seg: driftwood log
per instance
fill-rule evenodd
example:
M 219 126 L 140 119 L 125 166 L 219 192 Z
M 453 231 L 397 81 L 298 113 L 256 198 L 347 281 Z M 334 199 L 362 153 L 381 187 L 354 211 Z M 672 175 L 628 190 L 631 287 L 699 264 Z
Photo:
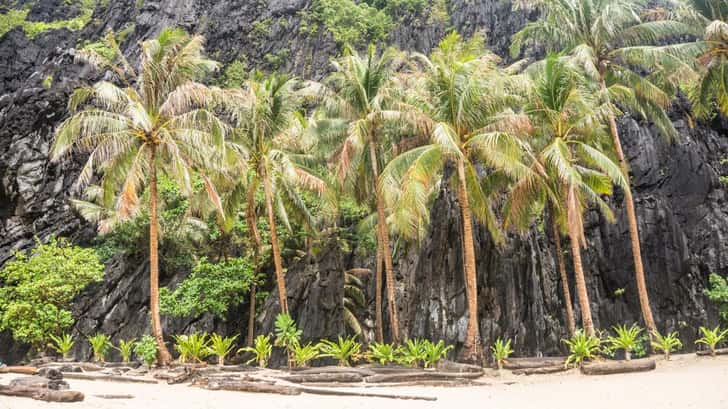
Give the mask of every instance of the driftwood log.
M 523 369 L 513 370 L 512 373 L 516 375 L 528 375 L 549 374 L 567 371 L 570 369 L 564 366 L 566 365 L 558 365 L 554 366 L 549 366 L 533 368 L 527 368 Z
M 454 373 L 431 371 L 423 371 L 419 371 L 404 373 L 393 373 L 373 375 L 365 378 L 365 382 L 370 383 L 391 383 L 402 382 L 423 381 L 440 380 L 463 379 L 475 379 L 483 376 L 483 372 L 473 373 Z
M 36 388 L 20 386 L 16 387 L 12 387 L 5 385 L 0 385 L 0 395 L 4 396 L 23 397 L 49 402 L 79 402 L 84 400 L 84 396 L 82 392 L 67 390 L 53 390 L 42 388 Z
M 221 381 L 223 382 L 212 381 L 205 387 L 210 390 L 219 390 L 236 391 L 258 393 L 265 393 L 287 395 L 299 395 L 303 392 L 300 388 L 295 386 L 279 385 L 262 382 L 238 381 Z
M 29 366 L 5 366 L 0 368 L 0 374 L 5 373 L 12 373 L 30 375 L 34 375 L 38 374 L 38 368 Z
M 365 379 L 360 373 L 342 372 L 340 373 L 329 373 L 307 374 L 296 374 L 278 377 L 281 379 L 295 383 L 359 383 Z
M 503 365 L 503 369 L 516 370 L 546 367 L 551 367 L 565 364 L 566 358 L 564 357 L 541 357 L 539 358 L 510 358 L 505 361 Z
M 581 366 L 581 372 L 586 375 L 601 375 L 648 371 L 653 370 L 657 367 L 654 359 L 638 359 L 637 360 L 623 361 L 609 361 L 590 363 Z
M 428 396 L 406 395 L 384 393 L 368 392 L 360 392 L 348 390 L 340 390 L 315 387 L 301 386 L 300 390 L 305 393 L 312 394 L 332 396 L 343 396 L 366 397 L 372 397 L 407 400 L 413 400 L 436 401 L 437 397 Z
M 93 396 L 102 399 L 114 400 L 125 399 L 133 399 L 134 397 L 133 395 L 127 394 L 94 394 L 96 395 L 91 395 Z
M 93 381 L 104 381 L 113 382 L 130 383 L 153 384 L 158 384 L 158 380 L 137 378 L 128 376 L 110 375 L 91 375 L 80 373 L 68 373 L 64 375 L 66 379 L 71 379 Z
M 728 348 L 719 348 L 721 349 L 716 349 L 715 353 L 716 357 L 718 355 L 728 355 Z M 711 356 L 711 355 L 710 351 L 704 350 L 699 350 L 701 351 L 696 351 L 696 355 L 701 356 Z
M 374 375 L 378 372 L 366 367 L 351 367 L 329 366 L 322 367 L 318 367 L 299 369 L 294 368 L 291 374 L 300 375 L 325 374 L 332 374 L 347 373 L 345 374 L 355 373 L 360 375 L 363 377 Z

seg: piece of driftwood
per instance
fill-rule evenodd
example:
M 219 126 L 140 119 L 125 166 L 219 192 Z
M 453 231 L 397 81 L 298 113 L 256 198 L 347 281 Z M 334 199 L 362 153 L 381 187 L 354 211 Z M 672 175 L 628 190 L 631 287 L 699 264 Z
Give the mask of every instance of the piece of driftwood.
M 565 364 L 566 358 L 564 357 L 539 357 L 537 358 L 510 358 L 505 361 L 503 365 L 503 369 L 515 370 L 545 367 L 550 367 Z
M 263 393 L 287 395 L 300 395 L 302 392 L 301 388 L 294 386 L 270 384 L 263 382 L 238 381 L 230 382 L 221 382 L 215 381 L 210 383 L 205 387 L 210 390 L 219 390 L 236 391 L 258 393 Z
M 418 372 L 379 374 L 371 376 L 365 378 L 365 382 L 370 383 L 382 383 L 405 382 L 418 381 L 437 380 L 460 379 L 474 379 L 483 376 L 483 372 L 475 373 L 453 373 L 434 371 L 416 371 Z
M 133 399 L 134 397 L 133 395 L 127 394 L 98 394 L 94 395 L 91 396 L 93 396 L 102 399 L 114 400 L 121 399 Z
M 47 402 L 79 402 L 84 400 L 84 396 L 82 392 L 67 390 L 53 390 L 42 388 L 25 387 L 21 386 L 17 387 L 12 387 L 5 385 L 0 385 L 0 395 L 18 397 L 24 397 Z
M 355 383 L 362 382 L 364 378 L 361 374 L 348 372 L 342 372 L 340 373 L 329 373 L 307 374 L 296 374 L 278 377 L 281 379 L 295 383 L 319 383 L 323 382 L 330 383 Z
M 29 376 L 11 380 L 8 386 L 11 388 L 34 388 L 58 390 L 65 390 L 69 389 L 68 383 L 62 379 L 51 379 L 40 376 Z
M 569 369 L 564 365 L 557 365 L 555 366 L 549 366 L 533 368 L 527 368 L 523 369 L 513 370 L 512 373 L 516 375 L 528 375 L 549 374 L 567 371 Z
M 89 362 L 53 362 L 40 365 L 39 368 L 53 367 L 54 368 L 69 368 L 73 369 L 77 368 L 83 371 L 93 372 L 98 371 L 105 369 L 104 367 L 98 364 Z
M 728 355 L 728 348 L 721 348 L 716 350 L 714 355 Z M 706 350 L 699 350 L 701 351 L 696 351 L 696 355 L 701 356 L 711 356 L 711 355 L 710 351 Z
M 363 365 L 357 368 L 371 371 L 375 374 L 390 374 L 394 373 L 399 374 L 410 373 L 414 373 L 421 372 L 423 369 L 409 367 L 405 366 L 395 365 L 386 365 L 370 364 L 366 364 L 368 365 Z
M 5 366 L 0 368 L 0 373 L 12 373 L 30 375 L 36 375 L 38 372 L 38 368 L 30 366 Z
M 638 359 L 637 360 L 623 361 L 607 361 L 590 363 L 581 366 L 581 372 L 586 375 L 601 375 L 636 372 L 641 372 L 653 370 L 657 367 L 654 359 Z
M 437 397 L 429 396 L 407 395 L 383 393 L 371 392 L 360 392 L 349 390 L 343 390 L 329 389 L 317 387 L 301 386 L 300 389 L 303 393 L 332 396 L 343 396 L 366 397 L 372 397 L 407 400 L 413 400 L 436 401 Z
M 362 376 L 369 376 L 374 375 L 377 373 L 369 368 L 361 367 L 351 367 L 329 366 L 323 366 L 325 367 L 301 368 L 295 368 L 290 372 L 293 374 L 300 375 L 323 374 L 354 373 L 358 374 Z
M 80 373 L 67 373 L 65 375 L 66 379 L 71 379 L 93 381 L 104 381 L 113 382 L 130 383 L 153 384 L 158 384 L 158 380 L 138 378 L 126 376 L 112 375 L 91 375 Z
M 466 364 L 456 362 L 448 360 L 443 360 L 438 362 L 436 366 L 437 370 L 445 372 L 456 373 L 478 373 L 483 371 L 482 367 L 478 365 Z

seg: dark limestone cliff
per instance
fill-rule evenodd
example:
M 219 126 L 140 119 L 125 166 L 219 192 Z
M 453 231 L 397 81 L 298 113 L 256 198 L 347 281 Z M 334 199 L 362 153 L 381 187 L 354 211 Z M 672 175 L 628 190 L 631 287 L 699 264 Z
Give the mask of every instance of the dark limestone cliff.
M 31 40 L 18 27 L 0 38 L 0 266 L 17 250 L 32 247 L 35 235 L 44 240 L 53 234 L 88 243 L 95 232 L 71 210 L 67 201 L 83 158 L 52 165 L 47 158 L 54 127 L 64 116 L 67 97 L 76 85 L 99 78 L 100 74 L 74 63 L 73 48 L 86 39 L 95 40 L 110 28 L 119 31 L 132 24 L 134 29 L 121 45 L 133 55 L 138 41 L 153 36 L 165 25 L 177 25 L 206 35 L 209 54 L 224 63 L 243 58 L 250 67 L 285 70 L 309 78 L 322 78 L 328 70 L 328 59 L 339 51 L 331 35 L 322 27 L 314 34 L 300 30 L 304 13 L 311 8 L 311 0 L 173 0 L 151 1 L 121 0 L 98 6 L 89 25 L 77 32 L 62 29 L 44 33 Z M 648 125 L 627 117 L 620 122 L 625 148 L 630 162 L 648 286 L 656 320 L 661 330 L 679 330 L 690 349 L 700 324 L 718 322 L 715 309 L 703 294 L 709 272 L 728 274 L 728 215 L 725 210 L 726 190 L 718 176 L 728 174 L 726 124 L 719 122 L 687 127 L 678 108 L 674 117 L 682 138 L 668 144 Z M 499 336 L 512 337 L 518 354 L 552 354 L 564 349 L 559 339 L 564 335 L 562 301 L 552 242 L 537 225 L 527 235 L 510 237 L 502 248 L 496 248 L 483 228 L 477 230 L 476 253 L 479 277 L 480 330 L 485 343 Z M 444 183 L 434 207 L 431 230 L 420 249 L 411 248 L 396 261 L 400 314 L 406 334 L 460 343 L 467 328 L 456 198 Z M 596 213 L 590 213 L 587 224 L 589 248 L 583 256 L 596 324 L 601 328 L 640 319 L 626 222 L 619 193 L 612 199 L 619 220 L 611 225 Z M 107 278 L 81 295 L 73 308 L 78 320 L 73 332 L 86 336 L 101 330 L 117 338 L 130 338 L 148 330 L 148 280 L 145 261 L 117 255 L 107 265 Z M 342 270 L 353 267 L 371 267 L 374 260 L 359 260 L 331 245 L 314 260 L 303 259 L 288 267 L 288 283 L 291 309 L 308 338 L 335 336 L 344 329 L 340 300 L 343 295 Z M 427 20 L 426 16 L 405 16 L 389 37 L 392 43 L 407 50 L 429 51 L 450 26 L 466 33 L 485 32 L 490 46 L 504 57 L 510 36 L 534 16 L 512 11 L 507 0 L 449 0 L 447 22 Z M 190 330 L 220 331 L 230 334 L 245 333 L 245 307 L 233 309 L 225 322 L 208 316 L 198 320 L 164 319 L 168 333 Z M 69 18 L 79 11 L 62 0 L 34 0 L 29 18 L 40 20 Z M 258 331 L 270 331 L 276 310 L 276 294 L 270 295 L 258 320 Z M 6 334 L 0 334 L 0 361 L 21 356 L 23 348 L 12 343 Z M 163 286 L 181 281 L 186 273 L 162 271 Z M 88 346 L 77 345 L 77 356 L 89 357 Z M 254 30 L 254 22 L 269 21 L 266 31 Z M 50 75 L 54 81 L 47 90 L 42 84 Z M 371 328 L 373 305 L 365 322 Z M 374 300 L 370 279 L 368 300 Z

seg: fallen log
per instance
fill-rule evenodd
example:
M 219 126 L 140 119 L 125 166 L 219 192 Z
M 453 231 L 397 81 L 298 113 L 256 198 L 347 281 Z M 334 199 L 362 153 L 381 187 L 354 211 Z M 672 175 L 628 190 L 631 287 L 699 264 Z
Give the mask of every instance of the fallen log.
M 12 387 L 5 385 L 0 385 L 0 395 L 6 396 L 23 397 L 49 402 L 79 402 L 84 400 L 84 396 L 83 393 L 77 391 L 63 390 L 53 390 L 41 388 L 19 387 Z
M 641 372 L 653 370 L 657 367 L 654 359 L 638 359 L 637 360 L 625 361 L 609 361 L 590 363 L 581 366 L 581 372 L 586 375 L 601 375 L 636 372 Z
M 357 383 L 362 382 L 364 378 L 361 374 L 348 372 L 343 372 L 341 373 L 330 373 L 308 374 L 297 374 L 278 377 L 280 379 L 295 383 L 319 383 L 323 382 L 336 383 Z
M 300 390 L 305 393 L 311 394 L 333 396 L 343 396 L 366 397 L 372 397 L 407 400 L 413 400 L 436 401 L 438 398 L 431 396 L 405 395 L 370 392 L 360 392 L 348 390 L 342 390 L 328 389 L 316 387 L 301 386 Z
M 520 369 L 512 371 L 513 374 L 518 375 L 532 375 L 545 374 L 549 374 L 567 371 L 570 369 L 562 365 L 557 365 L 557 366 L 530 368 Z
M 93 381 L 103 381 L 114 382 L 129 383 L 152 384 L 158 384 L 158 380 L 137 378 L 127 376 L 113 375 L 91 375 L 79 373 L 68 373 L 64 375 L 66 379 L 71 379 Z
M 417 373 L 423 371 L 419 368 L 415 368 L 397 365 L 389 365 L 367 364 L 368 365 L 363 365 L 358 368 L 370 371 L 374 374 L 390 374 L 394 373 L 399 374 L 413 373 Z
M 210 390 L 217 390 L 236 391 L 258 393 L 266 393 L 286 395 L 299 395 L 303 392 L 299 387 L 293 386 L 271 384 L 262 382 L 238 381 L 240 382 L 211 382 L 205 387 Z
M 95 363 L 87 362 L 52 362 L 40 365 L 39 368 L 53 367 L 54 368 L 77 368 L 84 371 L 88 371 L 92 372 L 104 370 L 104 367 Z
M 12 373 L 30 375 L 34 375 L 38 374 L 38 368 L 29 366 L 5 366 L 0 368 L 0 374 L 5 373 Z
M 364 378 L 366 383 L 381 383 L 404 382 L 418 381 L 437 380 L 460 379 L 475 379 L 483 376 L 483 372 L 475 373 L 453 373 L 430 371 L 417 371 L 419 372 L 401 373 L 378 374 Z
M 436 368 L 440 371 L 454 373 L 475 373 L 482 372 L 483 368 L 479 365 L 465 364 L 447 360 L 443 360 L 437 363 Z
M 127 394 L 98 394 L 94 395 L 91 396 L 93 396 L 102 399 L 114 400 L 119 399 L 133 399 L 134 397 L 133 395 Z
M 294 368 L 291 373 L 298 375 L 326 374 L 351 373 L 355 373 L 365 377 L 366 376 L 376 375 L 376 372 L 368 368 L 364 367 L 352 367 L 330 366 L 323 366 L 325 367 L 301 368 Z
M 559 365 L 564 366 L 566 359 L 565 357 L 529 357 L 527 358 L 510 358 L 505 361 L 503 365 L 503 369 L 515 370 L 545 367 L 550 367 Z
M 721 348 L 716 350 L 714 355 L 728 355 L 728 348 Z M 696 355 L 701 356 L 711 356 L 711 355 L 710 351 L 702 350 L 698 351 L 696 351 Z

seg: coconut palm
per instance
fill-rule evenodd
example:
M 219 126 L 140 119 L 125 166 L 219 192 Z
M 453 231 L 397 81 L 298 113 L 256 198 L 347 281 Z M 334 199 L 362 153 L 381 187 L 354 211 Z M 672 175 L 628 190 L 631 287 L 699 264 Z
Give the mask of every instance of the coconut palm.
M 424 69 L 421 73 L 415 73 L 409 88 L 415 94 L 411 96 L 413 105 L 420 107 L 428 124 L 422 128 L 431 130 L 429 144 L 406 151 L 390 162 L 382 175 L 380 188 L 387 204 L 393 208 L 393 224 L 403 226 L 398 230 L 405 232 L 413 217 L 425 217 L 431 192 L 443 176 L 446 163 L 454 163 L 456 170 L 449 183 L 457 188 L 462 224 L 463 262 L 468 308 L 468 326 L 460 360 L 478 362 L 482 355 L 478 323 L 477 278 L 473 231 L 473 217 L 486 225 L 496 240 L 501 238 L 495 217 L 492 211 L 489 192 L 483 189 L 476 171 L 476 159 L 513 177 L 526 169 L 521 163 L 522 143 L 497 129 L 498 114 L 517 102 L 515 83 L 496 67 L 497 57 L 484 49 L 482 37 L 476 36 L 464 42 L 457 33 L 452 33 L 443 40 L 429 58 L 423 55 L 415 56 Z M 407 212 L 397 212 L 398 207 L 405 208 Z M 401 215 L 408 216 L 399 221 Z
M 583 224 L 584 212 L 590 202 L 598 205 L 607 219 L 613 220 L 614 216 L 601 196 L 611 194 L 613 183 L 626 188 L 626 181 L 618 166 L 603 151 L 609 142 L 607 130 L 602 122 L 609 110 L 596 99 L 579 74 L 567 65 L 565 60 L 552 55 L 547 58 L 543 64 L 534 70 L 534 84 L 524 111 L 532 125 L 533 135 L 531 139 L 530 171 L 514 184 L 505 206 L 506 223 L 523 228 L 528 225 L 534 214 L 533 210 L 545 204 L 549 207 L 555 238 L 560 234 L 561 226 L 565 227 L 570 239 L 576 286 L 584 328 L 587 334 L 594 335 L 594 329 L 581 258 L 581 247 L 586 247 Z M 571 304 L 565 273 L 562 268 L 562 283 L 567 304 Z M 571 332 L 575 324 L 569 323 Z
M 689 63 L 675 55 L 675 51 L 657 47 L 658 43 L 692 31 L 691 27 L 684 23 L 668 20 L 643 21 L 640 16 L 646 5 L 647 0 L 524 0 L 525 6 L 542 8 L 544 15 L 538 20 L 528 24 L 513 37 L 511 52 L 514 56 L 520 54 L 522 47 L 528 45 L 545 47 L 547 51 L 568 52 L 579 62 L 588 79 L 594 83 L 601 99 L 610 106 L 607 118 L 619 165 L 625 178 L 628 178 L 628 167 L 622 148 L 615 116 L 622 114 L 615 105 L 626 106 L 632 113 L 650 119 L 667 139 L 676 139 L 677 133 L 665 111 L 671 103 L 670 91 L 674 91 L 674 84 L 693 72 Z M 656 329 L 649 302 L 640 248 L 639 235 L 631 190 L 627 188 L 624 193 L 640 304 L 644 321 L 650 333 Z M 651 74 L 645 77 L 639 73 L 646 72 Z
M 139 208 L 139 193 L 146 186 L 149 195 L 150 239 L 150 309 L 153 334 L 159 347 L 159 363 L 164 364 L 170 363 L 171 357 L 164 343 L 159 310 L 158 282 L 159 278 L 158 243 L 159 234 L 157 181 L 160 171 L 177 182 L 184 192 L 191 192 L 191 171 L 213 161 L 224 149 L 225 126 L 212 112 L 205 108 L 212 100 L 209 89 L 193 80 L 216 69 L 218 64 L 203 56 L 203 37 L 189 36 L 181 30 L 164 30 L 156 39 L 142 42 L 140 69 L 134 75 L 133 85 L 123 88 L 106 81 L 77 89 L 70 98 L 69 106 L 72 116 L 63 122 L 56 131 L 55 138 L 50 155 L 55 162 L 74 149 L 90 153 L 88 159 L 79 176 L 78 183 L 81 187 L 87 185 L 96 171 L 101 173 L 102 204 L 114 202 L 120 218 L 127 219 L 135 215 Z M 216 204 L 220 204 L 212 184 L 205 178 L 208 193 Z

